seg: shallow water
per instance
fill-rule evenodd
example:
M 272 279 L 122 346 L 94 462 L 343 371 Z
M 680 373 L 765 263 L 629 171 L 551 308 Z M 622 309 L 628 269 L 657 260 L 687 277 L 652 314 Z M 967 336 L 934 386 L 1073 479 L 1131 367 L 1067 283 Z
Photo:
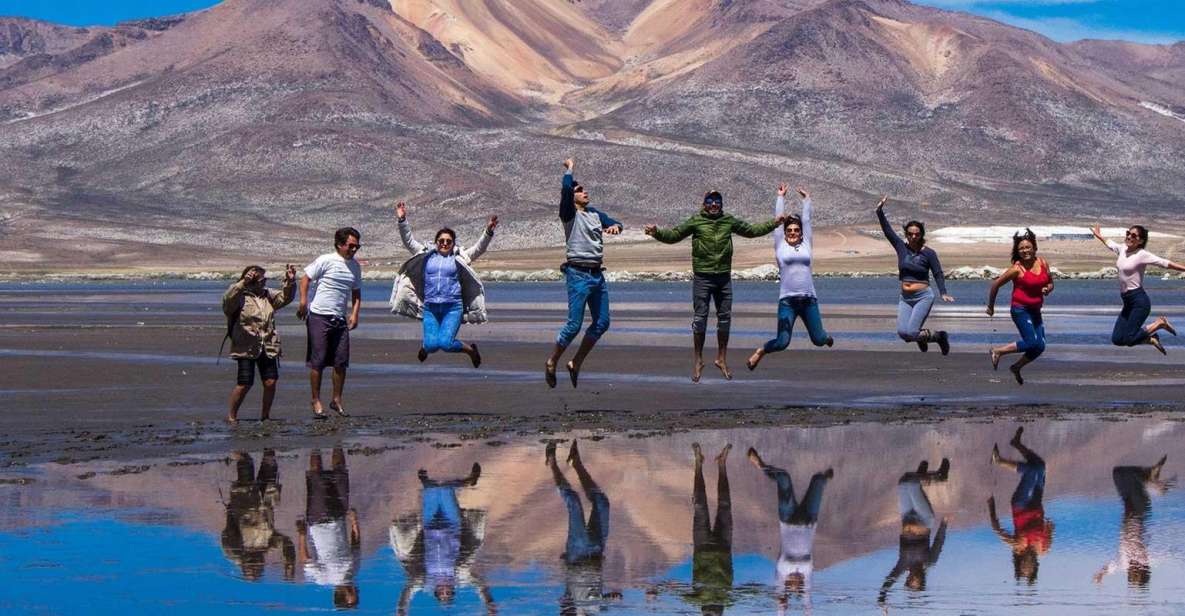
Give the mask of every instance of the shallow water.
M 1022 455 L 1007 444 L 1017 425 L 994 421 L 947 421 L 936 424 L 857 424 L 811 429 L 746 429 L 668 434 L 579 434 L 580 464 L 569 463 L 571 440 L 559 442 L 554 473 L 544 452 L 551 435 L 503 436 L 484 441 L 354 439 L 341 443 L 341 472 L 333 474 L 333 443 L 321 450 L 321 472 L 310 483 L 311 450 L 227 452 L 226 456 L 44 466 L 22 471 L 32 484 L 0 483 L 0 562 L 7 573 L 0 608 L 4 613 L 219 613 L 331 611 L 337 599 L 365 613 L 482 614 L 484 597 L 502 614 L 596 613 L 700 613 L 704 605 L 723 605 L 727 614 L 774 613 L 783 600 L 791 613 L 846 614 L 905 608 L 923 613 L 1181 613 L 1185 608 L 1185 492 L 1166 486 L 1181 471 L 1185 423 L 1175 416 L 1096 416 L 1026 422 L 1023 443 L 1045 460 L 1044 515 L 1051 529 L 1047 536 L 1030 497 L 1018 514 L 1038 522 L 1020 534 L 1035 548 L 1017 558 L 1002 538 L 1014 535 L 1012 497 L 1021 474 L 990 462 L 995 442 L 1007 459 Z M 814 572 L 781 582 L 777 484 L 745 458 L 751 445 L 769 465 L 785 468 L 801 501 L 811 475 L 834 469 L 822 492 L 810 557 L 781 567 Z M 910 470 L 935 512 L 919 569 L 886 579 L 899 559 L 901 479 L 916 498 Z M 704 497 L 716 535 L 704 534 L 696 549 L 693 442 L 703 443 Z M 727 442 L 734 445 L 725 465 L 732 537 L 723 533 L 716 455 Z M 1124 465 L 1152 465 L 1166 452 L 1170 457 L 1157 480 L 1132 481 Z M 476 461 L 482 470 L 472 485 L 449 487 L 448 480 L 465 478 Z M 308 521 L 311 552 L 300 549 L 299 519 Z M 987 500 L 995 498 L 1001 533 L 993 532 Z M 940 551 L 931 545 L 944 518 L 948 525 Z M 357 546 L 351 548 L 349 519 L 358 522 Z M 787 517 L 800 528 L 807 513 L 804 509 Z M 275 462 L 275 480 L 263 470 L 265 457 Z M 936 472 L 943 457 L 951 461 L 945 478 Z M 922 460 L 930 464 L 926 476 L 915 475 Z M 570 518 L 575 501 L 586 518 Z M 443 504 L 423 515 L 425 502 Z M 449 513 L 454 494 L 460 514 Z

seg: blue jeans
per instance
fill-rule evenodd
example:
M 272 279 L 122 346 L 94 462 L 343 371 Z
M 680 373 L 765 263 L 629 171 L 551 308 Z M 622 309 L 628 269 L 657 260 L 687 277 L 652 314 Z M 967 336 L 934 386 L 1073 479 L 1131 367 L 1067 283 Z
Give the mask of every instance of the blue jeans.
M 909 293 L 902 293 L 898 306 L 897 333 L 905 342 L 912 342 L 917 340 L 924 324 L 930 312 L 935 299 L 933 291 L 928 287 L 921 291 Z
M 1134 346 L 1145 343 L 1149 336 L 1143 326 L 1151 311 L 1151 301 L 1142 287 L 1122 293 L 1123 308 L 1115 323 L 1112 336 L 1112 343 L 1117 346 Z
M 607 496 L 598 489 L 587 493 L 593 509 L 586 523 L 583 505 L 577 492 L 569 487 L 560 487 L 559 491 L 566 505 L 568 519 L 567 538 L 563 557 L 567 563 L 576 563 L 584 560 L 602 557 L 609 533 L 609 523 L 610 505 Z
M 462 520 L 461 509 L 453 486 L 435 486 L 422 488 L 422 523 L 424 527 L 440 528 L 445 527 L 460 527 Z
M 452 353 L 461 352 L 464 344 L 455 339 L 461 324 L 463 309 L 461 302 L 451 302 L 449 303 L 430 303 L 424 305 L 423 314 L 423 347 L 429 354 L 439 350 Z
M 817 522 L 822 501 L 823 491 L 828 480 L 824 474 L 816 473 L 811 479 L 807 490 L 801 502 L 796 501 L 791 476 L 783 469 L 767 465 L 762 469 L 768 478 L 776 482 L 778 490 L 778 515 L 780 521 L 788 524 L 809 525 Z
M 1011 316 L 1022 339 L 1016 343 L 1018 352 L 1022 352 L 1029 360 L 1034 360 L 1044 352 L 1046 347 L 1044 325 L 1040 307 L 1033 307 L 1029 308 L 1013 306 L 1011 310 Z
M 565 265 L 563 268 L 568 296 L 568 320 L 557 336 L 556 344 L 565 349 L 571 343 L 579 332 L 584 319 L 586 304 L 592 314 L 592 323 L 585 333 L 585 338 L 594 341 L 598 340 L 610 327 L 609 300 L 607 284 L 602 271 L 594 272 L 588 269 Z
M 797 318 L 801 318 L 808 331 L 812 344 L 819 346 L 825 345 L 829 337 L 823 326 L 821 316 L 816 297 L 792 296 L 783 298 L 778 303 L 778 332 L 776 337 L 768 341 L 763 347 L 765 353 L 772 353 L 785 350 L 790 342 L 794 323 Z

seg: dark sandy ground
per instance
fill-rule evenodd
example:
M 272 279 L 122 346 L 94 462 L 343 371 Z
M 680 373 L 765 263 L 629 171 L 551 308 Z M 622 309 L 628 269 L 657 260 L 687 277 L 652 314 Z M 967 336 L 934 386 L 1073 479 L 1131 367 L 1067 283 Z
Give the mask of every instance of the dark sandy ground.
M 1110 357 L 1042 360 L 1029 369 L 1030 383 L 1018 388 L 1003 369 L 994 373 L 980 349 L 942 357 L 936 352 L 865 350 L 792 351 L 768 358 L 754 374 L 743 368 L 748 349 L 734 349 L 729 357 L 737 378 L 725 383 L 710 364 L 700 385 L 688 381 L 689 349 L 669 346 L 621 346 L 624 336 L 598 347 L 586 364 L 579 389 L 573 390 L 561 370 L 559 387 L 551 391 L 542 381 L 542 367 L 548 346 L 535 343 L 481 342 L 485 364 L 474 371 L 464 356 L 435 355 L 424 365 L 415 360 L 416 342 L 356 337 L 345 398 L 352 417 L 315 422 L 310 416 L 302 336 L 290 335 L 272 422 L 258 423 L 259 385 L 249 396 L 235 428 L 222 422 L 235 371 L 232 360 L 215 365 L 215 345 L 223 329 L 217 313 L 179 325 L 166 313 L 128 319 L 97 320 L 81 326 L 40 326 L 28 315 L 0 327 L 0 395 L 6 411 L 0 415 L 0 467 L 16 468 L 38 462 L 159 457 L 248 446 L 288 448 L 366 436 L 419 439 L 440 433 L 489 440 L 501 434 L 526 435 L 585 429 L 646 433 L 705 428 L 774 425 L 822 425 L 851 422 L 938 421 L 950 417 L 1055 416 L 1077 413 L 1103 414 L 1118 419 L 1137 414 L 1178 410 L 1185 368 L 1177 364 L 1123 364 Z M 368 308 L 363 320 L 390 319 Z M 539 321 L 536 326 L 551 333 L 556 323 Z

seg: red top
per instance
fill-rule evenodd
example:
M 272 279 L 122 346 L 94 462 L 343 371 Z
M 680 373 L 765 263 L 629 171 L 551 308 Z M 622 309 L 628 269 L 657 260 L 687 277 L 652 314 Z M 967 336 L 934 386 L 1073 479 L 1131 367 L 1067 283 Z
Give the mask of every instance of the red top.
M 1052 531 L 1045 522 L 1043 507 L 1039 506 L 1031 508 L 1026 508 L 1015 505 L 1012 509 L 1015 539 L 1023 546 L 1032 546 L 1040 553 L 1046 552 L 1050 547 L 1052 540 Z
M 1022 267 L 1022 273 L 1013 280 L 1013 289 L 1011 303 L 1013 307 L 1030 308 L 1040 308 L 1043 304 L 1044 296 L 1041 290 L 1052 281 L 1047 265 L 1043 260 L 1039 260 L 1041 272 L 1037 275 Z

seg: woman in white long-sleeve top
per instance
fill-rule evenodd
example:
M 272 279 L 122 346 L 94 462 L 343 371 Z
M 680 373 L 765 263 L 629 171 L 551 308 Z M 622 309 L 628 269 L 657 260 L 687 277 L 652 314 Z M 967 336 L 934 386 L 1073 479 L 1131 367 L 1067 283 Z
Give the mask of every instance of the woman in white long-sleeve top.
M 446 227 L 436 232 L 434 249 L 415 240 L 407 220 L 407 205 L 401 201 L 396 206 L 400 236 L 406 248 L 413 255 L 402 267 L 394 285 L 391 300 L 392 313 L 423 320 L 423 342 L 417 358 L 422 362 L 433 352 L 466 353 L 475 368 L 481 365 L 481 357 L 476 345 L 459 341 L 456 337 L 462 322 L 485 323 L 484 287 L 470 265 L 487 250 L 498 222 L 497 216 L 491 216 L 482 235 L 474 246 L 464 249 L 456 244 L 456 232 Z
M 1122 310 L 1113 328 L 1112 343 L 1117 346 L 1135 346 L 1149 343 L 1162 353 L 1166 353 L 1156 333 L 1162 329 L 1176 336 L 1176 331 L 1163 315 L 1155 321 L 1147 326 L 1143 325 L 1151 312 L 1151 302 L 1143 286 L 1143 277 L 1147 265 L 1156 265 L 1163 268 L 1185 271 L 1185 265 L 1181 265 L 1150 253 L 1146 248 L 1149 234 L 1145 227 L 1138 225 L 1131 226 L 1126 232 L 1124 245 L 1114 242 L 1103 237 L 1098 224 L 1091 228 L 1094 236 L 1118 256 L 1116 265 L 1121 286 Z
M 783 183 L 778 190 L 774 214 L 783 226 L 783 233 L 775 232 L 775 258 L 780 270 L 780 293 L 778 307 L 777 336 L 755 351 L 746 364 L 753 371 L 766 354 L 782 351 L 789 345 L 795 319 L 801 319 L 806 327 L 812 343 L 816 346 L 832 346 L 834 342 L 823 326 L 813 282 L 812 263 L 812 233 L 811 224 L 812 204 L 809 193 L 802 187 L 798 187 L 797 191 L 803 200 L 801 216 L 785 215 L 785 196 L 788 187 Z

